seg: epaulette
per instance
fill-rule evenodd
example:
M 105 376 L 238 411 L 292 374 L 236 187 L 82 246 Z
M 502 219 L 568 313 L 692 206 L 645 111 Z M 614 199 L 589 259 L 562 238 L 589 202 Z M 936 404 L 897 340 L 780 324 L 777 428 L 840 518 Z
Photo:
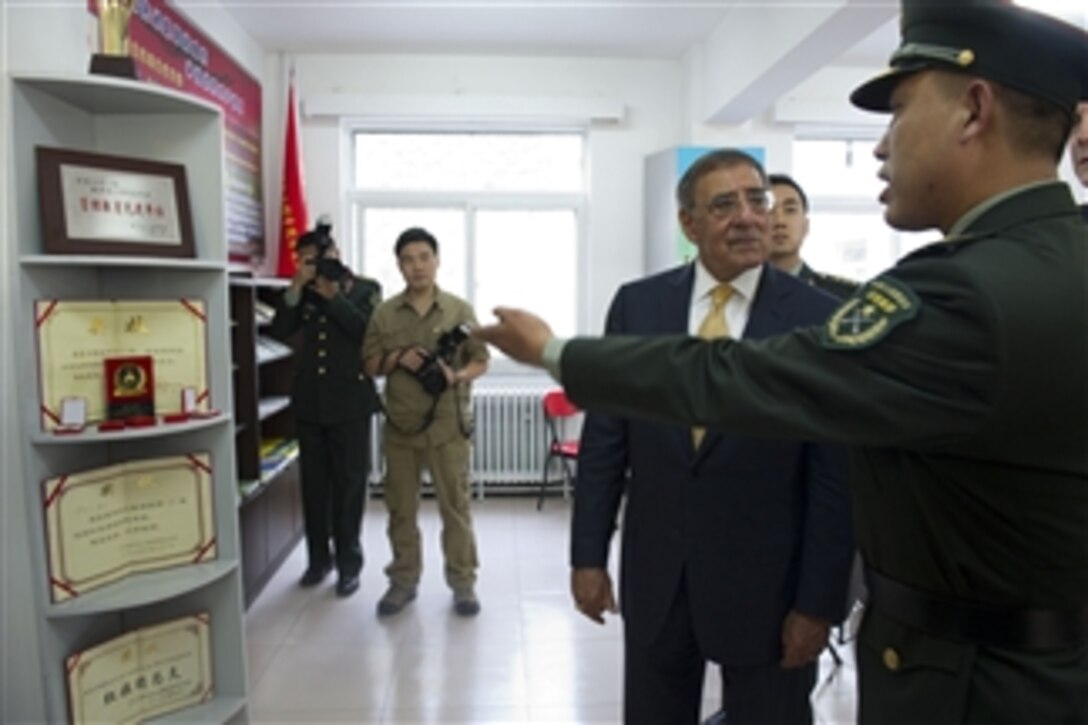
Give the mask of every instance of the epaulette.
M 900 261 L 921 257 L 934 256 L 943 256 L 954 253 L 972 243 L 995 235 L 997 231 L 991 230 L 983 232 L 971 232 L 944 238 L 921 247 L 905 255 Z
M 856 288 L 860 287 L 861 283 L 857 281 L 829 273 L 819 272 L 815 272 L 815 275 L 833 283 Z

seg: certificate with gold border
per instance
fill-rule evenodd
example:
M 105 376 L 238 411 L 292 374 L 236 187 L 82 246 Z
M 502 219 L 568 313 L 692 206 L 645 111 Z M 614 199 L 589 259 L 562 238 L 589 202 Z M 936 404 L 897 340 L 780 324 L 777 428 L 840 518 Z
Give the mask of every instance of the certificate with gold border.
M 42 489 L 48 548 L 51 601 L 62 602 L 134 574 L 208 561 L 217 557 L 216 535 L 213 511 L 211 463 L 208 453 L 191 454 L 132 461 L 45 480 Z
M 73 723 L 134 723 L 208 701 L 214 695 L 210 647 L 210 624 L 207 612 L 132 631 L 70 656 L 65 660 L 71 719 Z
M 104 361 L 108 358 L 145 355 L 152 356 L 155 374 L 154 405 L 156 414 L 167 415 L 181 412 L 182 391 L 190 387 L 197 391 L 197 411 L 207 411 L 209 407 L 206 354 L 206 312 L 202 300 L 112 300 L 78 301 L 53 299 L 36 301 L 35 320 L 38 354 L 42 429 L 48 431 L 59 426 L 62 401 L 66 398 L 81 397 L 87 400 L 86 421 L 91 424 L 107 419 L 106 383 L 104 377 Z

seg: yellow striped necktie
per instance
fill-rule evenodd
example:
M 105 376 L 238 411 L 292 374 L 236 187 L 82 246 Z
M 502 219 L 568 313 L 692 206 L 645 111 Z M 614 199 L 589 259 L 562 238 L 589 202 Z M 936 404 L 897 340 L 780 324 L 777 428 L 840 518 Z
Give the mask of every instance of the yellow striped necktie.
M 734 292 L 734 288 L 730 284 L 722 283 L 713 288 L 711 295 L 711 303 L 710 308 L 699 326 L 697 334 L 701 339 L 715 339 L 729 336 L 728 324 L 724 312 L 724 308 Z M 693 448 L 698 449 L 705 435 L 704 427 L 694 426 L 692 430 Z

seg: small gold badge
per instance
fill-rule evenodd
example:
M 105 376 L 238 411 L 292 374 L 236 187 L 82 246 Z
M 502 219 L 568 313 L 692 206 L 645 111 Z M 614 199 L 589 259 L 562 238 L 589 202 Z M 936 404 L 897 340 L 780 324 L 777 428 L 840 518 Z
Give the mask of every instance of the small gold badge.
M 973 51 L 969 49 L 963 49 L 957 54 L 956 61 L 959 66 L 965 68 L 973 64 L 975 60 L 975 55 Z
M 882 660 L 884 665 L 888 670 L 893 672 L 898 671 L 901 666 L 901 659 L 899 654 L 893 647 L 886 647 L 882 653 Z
M 114 397 L 129 397 L 141 395 L 145 395 L 147 391 L 147 383 L 146 374 L 143 367 L 134 363 L 124 363 L 114 372 Z

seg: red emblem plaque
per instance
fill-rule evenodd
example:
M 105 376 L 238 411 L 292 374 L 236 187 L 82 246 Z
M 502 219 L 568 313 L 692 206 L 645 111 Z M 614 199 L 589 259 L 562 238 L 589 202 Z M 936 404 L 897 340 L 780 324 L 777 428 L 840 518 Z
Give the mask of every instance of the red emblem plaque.
M 104 359 L 107 408 L 108 417 L 114 420 L 154 418 L 154 380 L 152 355 L 139 356 L 115 357 Z

